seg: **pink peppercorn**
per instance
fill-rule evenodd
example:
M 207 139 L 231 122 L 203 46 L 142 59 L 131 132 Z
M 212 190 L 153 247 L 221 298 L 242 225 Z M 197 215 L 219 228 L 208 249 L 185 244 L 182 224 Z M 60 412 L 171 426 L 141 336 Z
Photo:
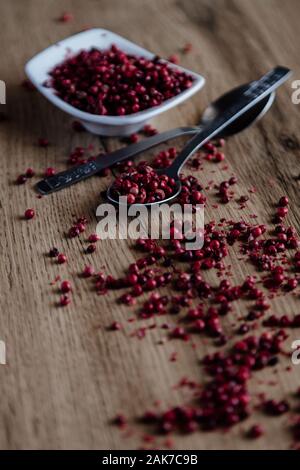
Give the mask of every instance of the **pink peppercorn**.
M 217 162 L 221 162 L 224 161 L 225 157 L 224 153 L 220 152 L 217 152 L 215 155 L 215 159 Z
M 143 127 L 143 133 L 147 136 L 152 136 L 157 134 L 158 133 L 157 129 L 156 129 L 150 125 L 148 124 Z
M 60 305 L 63 306 L 67 306 L 71 301 L 68 295 L 63 295 L 62 297 L 61 295 L 60 301 Z
M 94 243 L 100 240 L 100 236 L 95 233 L 91 234 L 90 234 L 88 238 L 88 240 L 90 243 Z
M 132 194 L 128 194 L 127 197 L 127 203 L 130 204 L 134 204 L 136 200 L 135 196 Z
M 96 246 L 95 244 L 91 244 L 87 247 L 86 252 L 90 254 L 91 254 L 95 252 L 96 250 Z
M 116 321 L 115 321 L 111 324 L 110 329 L 113 331 L 117 331 L 121 329 L 122 329 L 122 324 Z
M 138 136 L 135 132 L 134 134 L 131 134 L 129 138 L 130 143 L 136 143 L 138 140 Z
M 136 274 L 132 273 L 130 273 L 126 278 L 126 280 L 129 285 L 133 285 L 137 284 L 138 280 L 138 276 Z
M 155 279 L 148 279 L 145 284 L 145 289 L 148 290 L 154 290 L 156 288 L 157 284 L 157 283 Z
M 286 288 L 289 290 L 294 290 L 298 285 L 298 280 L 294 278 L 295 279 L 290 279 L 287 281 Z
M 125 294 L 120 297 L 120 302 L 126 305 L 134 305 L 136 303 L 136 299 L 135 299 L 129 294 Z
M 32 219 L 35 215 L 35 213 L 34 209 L 28 209 L 26 210 L 24 215 L 27 220 L 28 220 Z
M 32 168 L 28 168 L 25 173 L 26 177 L 29 178 L 33 177 L 35 174 L 34 170 Z
M 127 419 L 123 414 L 119 414 L 115 417 L 114 422 L 115 424 L 120 427 L 123 428 L 127 425 Z
M 31 92 L 36 90 L 36 89 L 32 82 L 28 79 L 24 79 L 21 83 L 21 85 L 26 91 L 30 91 Z
M 282 218 L 283 218 L 287 215 L 288 211 L 288 207 L 278 207 L 277 210 L 277 215 Z
M 57 258 L 57 262 L 60 264 L 63 264 L 67 262 L 67 258 L 65 254 L 61 253 L 60 253 Z
M 51 250 L 50 248 L 49 255 L 52 259 L 53 258 L 57 257 L 59 254 L 59 250 L 55 247 L 54 246 Z
M 137 284 L 135 284 L 132 289 L 132 295 L 136 297 L 137 297 L 143 294 L 143 289 L 141 285 Z
M 289 200 L 287 196 L 282 196 L 279 201 L 278 205 L 281 207 L 283 207 L 288 206 L 289 202 Z
M 253 425 L 249 430 L 247 434 L 248 434 L 249 437 L 255 439 L 260 437 L 264 434 L 264 430 L 262 426 L 258 424 L 257 425 Z
M 83 232 L 86 230 L 86 224 L 83 222 L 77 222 L 76 226 L 81 234 Z
M 254 238 L 258 238 L 260 235 L 261 237 L 262 231 L 263 230 L 259 227 L 256 227 L 252 229 L 251 233 Z
M 69 22 L 73 20 L 73 14 L 69 12 L 64 12 L 59 19 L 60 22 L 65 23 Z
M 71 283 L 68 281 L 66 280 L 62 282 L 60 288 L 61 286 L 61 291 L 65 293 L 67 293 L 71 291 L 72 289 Z
M 89 265 L 85 266 L 85 267 L 83 271 L 83 276 L 86 277 L 91 277 L 94 273 L 95 272 L 93 267 Z
M 56 171 L 54 168 L 50 167 L 48 167 L 45 171 L 45 177 L 50 177 L 54 175 L 55 175 Z
M 192 51 L 193 47 L 191 43 L 187 43 L 183 48 L 183 52 L 186 54 Z
M 228 181 L 229 185 L 231 185 L 231 186 L 237 183 L 238 182 L 238 178 L 236 176 L 232 176 Z
M 74 238 L 78 236 L 79 236 L 80 232 L 79 228 L 76 224 L 75 226 L 72 226 L 69 230 L 68 234 L 69 238 Z
M 170 57 L 169 55 L 168 61 L 169 59 L 169 62 L 176 64 L 179 64 L 180 60 L 179 62 L 179 58 L 178 55 L 174 54 L 173 53 Z
M 285 413 L 289 410 L 290 407 L 288 403 L 284 400 L 280 401 L 272 400 L 265 401 L 264 408 L 267 414 L 275 416 L 278 416 Z
M 38 141 L 38 145 L 41 147 L 47 147 L 49 146 L 49 142 L 48 139 L 44 138 L 39 138 Z
M 27 177 L 24 175 L 22 174 L 18 176 L 16 180 L 16 183 L 19 185 L 23 184 L 27 181 Z

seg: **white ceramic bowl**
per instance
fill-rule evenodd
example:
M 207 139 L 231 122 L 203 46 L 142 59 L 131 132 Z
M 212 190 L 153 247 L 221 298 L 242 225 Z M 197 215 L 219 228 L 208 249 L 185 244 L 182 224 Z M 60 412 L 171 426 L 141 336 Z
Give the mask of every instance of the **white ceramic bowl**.
M 90 49 L 93 47 L 99 49 L 106 49 L 115 44 L 127 53 L 145 57 L 150 59 L 154 57 L 154 54 L 112 32 L 98 28 L 88 30 L 69 37 L 47 48 L 33 57 L 25 66 L 25 70 L 28 77 L 35 86 L 49 101 L 81 122 L 86 129 L 95 134 L 110 136 L 120 136 L 129 135 L 137 131 L 143 127 L 145 123 L 155 116 L 181 103 L 198 91 L 205 84 L 205 79 L 200 75 L 177 65 L 168 62 L 169 66 L 180 70 L 192 76 L 194 79 L 192 86 L 178 95 L 164 102 L 159 106 L 150 108 L 134 114 L 122 116 L 105 116 L 88 113 L 75 108 L 58 97 L 53 89 L 43 86 L 43 84 L 49 77 L 48 73 L 53 67 L 61 62 L 65 59 L 67 53 L 76 53 L 84 49 Z

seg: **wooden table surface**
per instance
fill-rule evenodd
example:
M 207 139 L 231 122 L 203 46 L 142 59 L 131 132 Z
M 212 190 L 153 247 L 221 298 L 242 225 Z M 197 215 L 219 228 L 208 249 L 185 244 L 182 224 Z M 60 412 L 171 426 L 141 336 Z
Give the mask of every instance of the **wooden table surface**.
M 137 256 L 127 241 L 100 241 L 93 256 L 84 254 L 86 243 L 83 236 L 70 240 L 64 236 L 74 217 L 86 214 L 90 220 L 88 233 L 96 229 L 95 210 L 99 202 L 99 192 L 106 188 L 110 178 L 95 178 L 47 198 L 38 199 L 32 187 L 37 178 L 18 187 L 13 183 L 18 175 L 31 165 L 40 176 L 46 167 L 65 168 L 67 158 L 74 146 L 94 144 L 95 149 L 111 150 L 123 144 L 117 139 L 100 139 L 87 133 L 77 133 L 71 130 L 71 119 L 35 92 L 29 92 L 19 85 L 24 78 L 24 63 L 35 54 L 56 41 L 88 27 L 103 27 L 118 33 L 165 57 L 178 52 L 183 65 L 203 74 L 207 81 L 203 90 L 183 105 L 154 119 L 153 124 L 160 130 L 196 123 L 208 102 L 230 88 L 258 77 L 278 63 L 294 69 L 294 79 L 300 76 L 298 38 L 300 5 L 298 0 L 146 0 L 94 0 L 10 1 L 0 0 L 0 36 L 2 47 L 0 77 L 7 85 L 7 106 L 1 105 L 1 112 L 9 118 L 0 122 L 1 160 L 0 209 L 1 213 L 0 316 L 0 339 L 6 342 L 8 364 L 0 366 L 0 448 L 5 449 L 65 449 L 69 448 L 134 449 L 146 445 L 142 440 L 145 429 L 135 420 L 158 399 L 162 407 L 189 402 L 189 391 L 173 388 L 183 376 L 201 382 L 204 378 L 198 362 L 204 353 L 213 349 L 209 340 L 195 338 L 196 349 L 186 342 L 164 340 L 166 333 L 161 327 L 149 331 L 142 341 L 130 334 L 144 322 L 126 322 L 130 318 L 136 318 L 136 308 L 121 307 L 116 301 L 119 292 L 100 297 L 91 290 L 91 283 L 78 275 L 88 262 L 110 274 L 121 276 L 125 269 Z M 299 129 L 300 107 L 291 103 L 291 81 L 280 89 L 275 104 L 261 122 L 228 142 L 226 148 L 228 171 L 222 170 L 223 165 L 208 164 L 199 175 L 204 184 L 211 180 L 219 182 L 232 173 L 239 177 L 237 196 L 247 193 L 252 186 L 257 188 L 242 215 L 251 222 L 250 214 L 256 212 L 259 224 L 270 220 L 280 195 L 287 194 L 291 201 L 288 222 L 299 229 L 300 139 Z M 249 420 L 226 433 L 198 433 L 174 436 L 174 447 L 178 449 L 287 449 L 291 446 L 288 418 L 267 418 L 257 411 Z M 285 370 L 291 363 L 288 357 L 277 369 L 277 375 L 270 369 L 257 373 L 251 382 L 252 392 L 266 392 L 268 396 L 289 399 L 300 383 L 300 367 L 293 366 L 291 373 Z M 65 308 L 57 308 L 58 286 L 50 283 L 59 275 L 70 280 L 74 286 L 71 304 Z M 299 312 L 299 294 L 277 297 L 272 302 L 272 312 L 292 314 Z M 205 214 L 207 221 L 212 217 L 240 218 L 241 214 L 236 203 L 208 209 Z M 250 267 L 237 261 L 237 251 L 233 250 L 230 258 L 236 282 L 252 271 Z M 242 432 L 255 422 L 263 423 L 267 433 L 258 440 L 245 439 Z M 68 255 L 68 264 L 59 266 L 46 255 L 53 245 Z M 126 414 L 131 424 L 125 432 L 109 423 L 118 412 Z M 231 317 L 224 319 L 224 326 L 230 328 L 232 319 L 248 311 L 240 301 Z M 37 215 L 30 223 L 22 220 L 24 209 L 34 206 Z M 110 333 L 105 329 L 114 320 L 123 322 L 124 330 Z M 65 11 L 73 12 L 74 20 L 65 24 L 56 20 Z M 35 143 L 40 136 L 48 138 L 51 144 L 46 150 Z M 185 43 L 193 43 L 192 53 L 184 55 L 180 52 Z M 287 350 L 300 332 L 294 329 L 286 345 Z M 153 445 L 163 448 L 165 439 L 159 436 Z M 169 362 L 174 350 L 178 355 L 177 362 Z M 157 320 L 158 324 L 175 319 L 164 317 Z M 276 376 L 276 386 L 267 385 Z

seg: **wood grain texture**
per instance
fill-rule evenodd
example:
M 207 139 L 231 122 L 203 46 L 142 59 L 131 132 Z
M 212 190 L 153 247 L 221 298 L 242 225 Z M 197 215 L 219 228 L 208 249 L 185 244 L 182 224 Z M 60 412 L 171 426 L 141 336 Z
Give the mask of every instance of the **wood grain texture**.
M 49 165 L 63 170 L 67 156 L 76 145 L 95 145 L 96 149 L 111 150 L 122 144 L 116 139 L 102 140 L 85 133 L 77 134 L 70 130 L 70 119 L 37 94 L 27 92 L 20 86 L 25 62 L 36 53 L 56 41 L 89 26 L 104 27 L 120 34 L 165 57 L 179 50 L 188 42 L 193 43 L 193 51 L 181 59 L 183 65 L 203 74 L 208 79 L 205 88 L 187 103 L 157 118 L 153 123 L 160 130 L 195 123 L 208 102 L 233 86 L 254 79 L 277 63 L 294 69 L 294 78 L 299 78 L 299 43 L 298 38 L 300 5 L 298 0 L 121 0 L 92 0 L 10 1 L 0 0 L 0 36 L 2 47 L 0 77 L 7 85 L 7 105 L 2 107 L 10 119 L 0 122 L 0 212 L 1 216 L 0 235 L 1 262 L 0 267 L 0 338 L 6 342 L 8 364 L 0 367 L 0 448 L 5 449 L 84 449 L 121 449 L 141 447 L 142 426 L 132 422 L 133 434 L 127 437 L 108 422 L 121 410 L 132 420 L 159 398 L 162 407 L 186 401 L 184 390 L 173 390 L 173 386 L 184 376 L 201 382 L 202 375 L 198 360 L 210 349 L 210 343 L 198 338 L 196 350 L 182 342 L 160 342 L 167 334 L 160 328 L 150 330 L 141 342 L 129 334 L 143 323 L 127 324 L 126 320 L 136 314 L 116 303 L 118 292 L 100 298 L 92 292 L 91 283 L 78 277 L 84 265 L 90 263 L 115 275 L 120 275 L 135 256 L 126 240 L 99 243 L 97 252 L 92 256 L 84 254 L 84 237 L 70 240 L 63 235 L 76 215 L 86 214 L 90 218 L 89 232 L 96 226 L 95 210 L 99 201 L 99 195 L 110 179 L 95 178 L 47 198 L 37 199 L 30 182 L 19 188 L 13 184 L 15 177 L 31 165 L 40 172 Z M 268 115 L 257 125 L 229 141 L 226 149 L 228 168 L 226 175 L 235 173 L 239 179 L 238 195 L 244 194 L 254 185 L 257 189 L 243 215 L 247 220 L 254 211 L 261 223 L 270 219 L 276 202 L 282 194 L 287 194 L 292 202 L 288 221 L 299 230 L 300 140 L 299 129 L 300 107 L 291 103 L 291 87 L 287 84 L 279 90 L 277 99 Z M 177 449 L 255 449 L 287 449 L 291 441 L 286 418 L 272 420 L 258 414 L 228 433 L 198 433 L 191 436 L 176 436 L 174 442 Z M 288 397 L 299 385 L 299 368 L 288 373 L 284 370 L 289 360 L 278 369 L 276 388 L 266 385 L 275 376 L 271 370 L 258 373 L 251 383 L 252 390 L 265 392 L 274 397 Z M 49 285 L 58 274 L 71 280 L 75 287 L 71 305 L 64 309 L 56 307 L 57 287 Z M 291 295 L 272 300 L 273 312 L 293 314 L 299 311 L 299 297 Z M 243 439 L 241 431 L 257 420 L 264 423 L 267 433 L 256 442 Z M 205 217 L 239 217 L 238 205 L 231 204 L 216 211 L 208 207 Z M 221 166 L 209 166 L 199 175 L 205 185 L 212 179 L 217 182 L 225 178 Z M 59 266 L 45 255 L 53 245 L 68 255 L 68 265 Z M 237 283 L 251 268 L 237 262 L 237 252 L 233 250 L 230 260 Z M 127 325 L 123 332 L 109 333 L 105 329 L 114 319 Z M 21 219 L 26 207 L 36 207 L 37 217 L 28 223 Z M 64 10 L 74 13 L 74 21 L 64 24 L 55 21 Z M 52 144 L 46 150 L 34 145 L 39 136 L 46 136 Z M 245 313 L 245 306 L 241 301 L 234 310 L 234 318 Z M 175 350 L 179 353 L 177 362 L 171 363 L 168 359 Z M 226 329 L 232 322 L 232 318 L 224 321 Z M 156 444 L 162 446 L 162 438 Z

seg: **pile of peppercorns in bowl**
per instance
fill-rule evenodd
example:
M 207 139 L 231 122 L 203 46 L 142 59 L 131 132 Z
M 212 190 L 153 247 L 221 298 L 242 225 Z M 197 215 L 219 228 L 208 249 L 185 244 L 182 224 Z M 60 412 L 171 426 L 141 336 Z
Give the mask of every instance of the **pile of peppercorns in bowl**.
M 109 31 L 97 28 L 85 31 L 70 37 L 46 49 L 31 59 L 26 65 L 25 69 L 29 79 L 38 90 L 54 104 L 81 122 L 86 129 L 93 133 L 111 136 L 120 136 L 129 135 L 143 127 L 148 120 L 182 102 L 194 94 L 203 86 L 205 81 L 202 76 L 168 61 L 161 59 L 147 50 Z

